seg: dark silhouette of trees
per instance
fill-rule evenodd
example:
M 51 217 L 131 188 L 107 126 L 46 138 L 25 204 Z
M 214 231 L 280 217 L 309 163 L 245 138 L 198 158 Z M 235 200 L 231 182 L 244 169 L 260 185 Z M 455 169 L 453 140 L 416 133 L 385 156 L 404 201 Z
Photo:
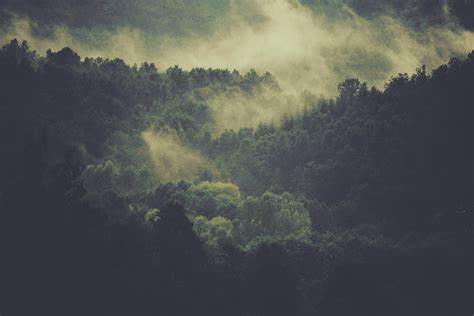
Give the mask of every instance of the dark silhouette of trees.
M 122 60 L 82 59 L 69 47 L 42 57 L 29 50 L 27 43 L 14 40 L 0 49 L 0 313 L 7 315 L 110 315 L 342 315 L 463 315 L 470 311 L 472 299 L 472 120 L 474 69 L 474 51 L 464 59 L 455 59 L 428 74 L 423 66 L 413 75 L 396 76 L 380 91 L 352 78 L 341 83 L 335 99 L 312 99 L 305 110 L 276 124 L 262 124 L 257 128 L 213 134 L 211 108 L 199 93 L 204 89 L 217 94 L 232 88 L 251 95 L 261 91 L 278 91 L 278 85 L 270 74 L 259 75 L 254 70 L 242 75 L 235 71 L 196 68 L 187 72 L 176 66 L 160 73 L 152 63 L 130 68 Z M 162 183 L 155 178 L 140 132 L 149 128 L 172 129 L 183 144 L 201 152 L 221 173 L 203 172 L 192 181 Z

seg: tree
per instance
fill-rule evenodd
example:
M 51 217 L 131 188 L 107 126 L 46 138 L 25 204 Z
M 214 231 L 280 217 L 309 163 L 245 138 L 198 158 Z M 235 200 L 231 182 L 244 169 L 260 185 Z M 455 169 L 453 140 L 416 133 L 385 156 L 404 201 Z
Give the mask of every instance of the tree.
M 197 235 L 204 241 L 207 248 L 212 252 L 220 249 L 224 247 L 224 246 L 233 242 L 233 225 L 232 221 L 220 216 L 214 218 L 210 220 L 203 216 L 196 216 L 193 220 L 193 228 Z
M 238 187 L 232 183 L 212 182 L 205 181 L 200 183 L 192 185 L 189 189 L 186 195 L 186 204 L 189 209 L 194 210 L 199 214 L 205 216 L 210 219 L 217 216 L 222 216 L 229 219 L 233 219 L 235 217 L 240 201 L 240 191 Z
M 155 282 L 159 283 L 158 294 L 161 299 L 162 305 L 160 309 L 166 313 L 171 312 L 178 314 L 187 314 L 194 310 L 201 310 L 206 301 L 207 287 L 206 279 L 207 261 L 201 242 L 194 232 L 191 223 L 186 216 L 184 208 L 176 202 L 170 202 L 160 209 L 160 215 L 159 219 L 155 224 L 155 250 L 159 269 L 155 277 Z
M 299 310 L 297 287 L 297 279 L 290 262 L 288 255 L 283 247 L 276 243 L 264 243 L 259 246 L 256 252 L 256 263 L 253 287 L 255 293 L 254 302 L 256 310 L 263 315 L 299 315 Z
M 238 240 L 243 244 L 250 245 L 264 239 L 277 240 L 294 239 L 305 240 L 309 238 L 311 231 L 311 221 L 308 212 L 303 203 L 293 198 L 290 193 L 284 193 L 279 195 L 269 192 L 265 192 L 260 198 L 252 197 L 247 197 L 244 201 L 236 217 L 235 224 L 238 236 Z

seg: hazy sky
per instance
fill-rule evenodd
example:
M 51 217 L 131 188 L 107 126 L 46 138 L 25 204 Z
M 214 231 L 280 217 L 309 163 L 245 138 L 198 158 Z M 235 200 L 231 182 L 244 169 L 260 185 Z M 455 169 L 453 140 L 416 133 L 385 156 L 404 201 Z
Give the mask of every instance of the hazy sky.
M 391 76 L 401 72 L 412 72 L 424 63 L 430 69 L 448 61 L 451 57 L 464 55 L 474 48 L 474 34 L 450 6 L 460 1 L 409 1 L 381 1 L 306 0 L 301 2 L 294 0 L 205 0 L 201 1 L 181 0 L 140 1 L 118 0 L 83 1 L 79 6 L 76 1 L 52 0 L 42 1 L 6 0 L 0 7 L 5 17 L 0 39 L 5 42 L 14 37 L 25 39 L 42 54 L 49 48 L 56 50 L 68 45 L 84 57 L 88 56 L 119 57 L 130 63 L 154 62 L 161 71 L 175 64 L 188 69 L 195 67 L 229 68 L 244 71 L 254 68 L 260 72 L 268 71 L 275 75 L 282 87 L 290 93 L 306 90 L 319 94 L 334 94 L 338 82 L 348 77 L 358 77 L 363 81 L 381 86 Z

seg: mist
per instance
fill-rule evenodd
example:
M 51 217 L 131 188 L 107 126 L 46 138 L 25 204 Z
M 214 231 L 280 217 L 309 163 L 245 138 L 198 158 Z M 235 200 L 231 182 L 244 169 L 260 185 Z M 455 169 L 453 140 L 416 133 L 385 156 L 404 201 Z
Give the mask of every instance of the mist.
M 229 1 L 211 11 L 214 5 L 207 2 L 197 9 L 194 17 L 190 19 L 189 4 L 164 7 L 163 12 L 155 7 L 149 9 L 161 16 L 144 24 L 137 23 L 138 17 L 124 19 L 124 23 L 117 23 L 107 27 L 99 27 L 93 24 L 87 30 L 69 27 L 66 22 L 50 26 L 47 35 L 37 35 L 42 24 L 23 15 L 13 15 L 8 26 L 1 31 L 0 42 L 7 42 L 13 38 L 28 40 L 29 46 L 43 54 L 47 49 L 58 50 L 66 46 L 70 47 L 84 57 L 120 58 L 130 64 L 140 64 L 146 61 L 154 63 L 161 72 L 175 64 L 188 71 L 195 67 L 233 69 L 245 72 L 254 69 L 260 73 L 269 72 L 274 75 L 281 88 L 282 92 L 266 91 L 260 94 L 247 94 L 240 91 L 229 91 L 219 95 L 210 95 L 206 101 L 214 114 L 215 128 L 217 134 L 226 129 L 237 129 L 241 127 L 255 127 L 261 122 L 278 122 L 285 114 L 293 114 L 304 107 L 295 101 L 301 92 L 308 91 L 315 95 L 334 96 L 337 92 L 337 84 L 347 78 L 358 78 L 363 82 L 382 88 L 391 76 L 401 73 L 413 73 L 418 67 L 425 65 L 428 71 L 454 57 L 464 55 L 474 47 L 474 33 L 460 25 L 450 13 L 446 3 L 442 4 L 437 14 L 442 17 L 444 24 L 427 24 L 422 27 L 415 27 L 402 18 L 379 9 L 378 15 L 368 17 L 359 14 L 352 8 L 337 0 L 337 14 L 328 6 L 311 6 L 292 0 L 256 1 Z M 165 18 L 166 14 L 176 16 L 174 32 Z M 138 7 L 134 6 L 130 14 L 135 14 Z M 196 24 L 205 25 L 197 29 Z
M 0 315 L 153 315 L 198 316 L 431 315 L 472 315 L 472 166 L 472 113 L 474 106 L 474 0 L 0 0 L 0 57 Z
M 55 26 L 49 37 L 35 37 L 33 30 L 40 26 L 21 17 L 15 17 L 1 37 L 3 43 L 14 37 L 27 40 L 31 47 L 43 54 L 47 48 L 57 50 L 68 45 L 83 57 L 93 57 L 120 58 L 131 64 L 139 64 L 146 61 L 155 63 L 162 70 L 177 64 L 187 70 L 197 67 L 203 67 L 237 69 L 244 72 L 253 68 L 260 72 L 267 71 L 275 75 L 281 86 L 288 92 L 308 90 L 318 94 L 333 95 L 339 82 L 349 77 L 356 77 L 373 85 L 382 86 L 394 73 L 410 73 L 423 64 L 429 69 L 433 68 L 455 56 L 463 55 L 474 47 L 474 33 L 459 26 L 454 21 L 446 26 L 429 26 L 423 29 L 412 29 L 400 19 L 384 15 L 371 19 L 365 19 L 346 6 L 338 12 L 345 18 L 336 18 L 322 11 L 318 11 L 291 0 L 255 1 L 247 7 L 232 5 L 219 18 L 212 31 L 191 37 L 162 34 L 155 36 L 145 30 L 130 26 L 122 26 L 109 30 L 93 30 L 89 36 L 76 36 L 64 25 Z M 242 8 L 255 11 L 260 19 L 249 21 Z
M 156 132 L 152 130 L 147 130 L 140 135 L 147 146 L 149 157 L 153 165 L 154 171 L 159 180 L 165 182 L 184 180 L 192 180 L 197 177 L 202 173 L 207 171 L 214 175 L 218 175 L 218 171 L 209 160 L 197 151 L 185 145 L 177 136 L 173 131 L 166 131 Z

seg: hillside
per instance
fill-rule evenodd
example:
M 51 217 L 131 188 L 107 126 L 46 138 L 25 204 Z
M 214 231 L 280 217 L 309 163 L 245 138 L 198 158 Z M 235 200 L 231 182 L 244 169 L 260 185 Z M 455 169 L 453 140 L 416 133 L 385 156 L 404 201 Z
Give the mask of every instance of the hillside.
M 152 63 L 131 66 L 120 59 L 82 58 L 69 47 L 42 56 L 29 49 L 27 42 L 12 41 L 0 50 L 0 134 L 2 146 L 0 157 L 0 249 L 0 312 L 6 315 L 35 314 L 205 315 L 462 315 L 470 311 L 472 300 L 472 176 L 474 51 L 463 58 L 455 58 L 430 72 L 420 65 L 414 75 L 400 74 L 391 78 L 381 90 L 353 78 L 340 82 L 335 97 L 319 97 L 308 92 L 288 94 L 270 73 L 204 68 L 184 70 L 176 66 L 161 71 Z

